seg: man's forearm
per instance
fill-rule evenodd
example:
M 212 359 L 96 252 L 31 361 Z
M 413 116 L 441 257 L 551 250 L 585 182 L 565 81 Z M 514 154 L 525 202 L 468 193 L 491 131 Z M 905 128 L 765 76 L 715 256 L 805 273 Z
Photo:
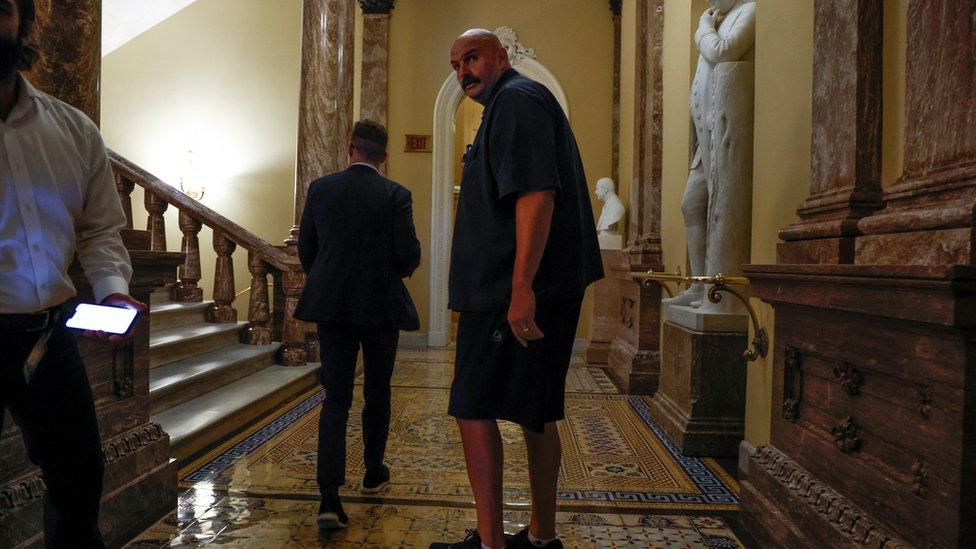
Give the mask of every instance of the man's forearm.
M 554 204 L 554 191 L 547 190 L 525 193 L 519 197 L 515 206 L 516 242 L 516 255 L 513 273 L 513 292 L 522 289 L 531 289 L 531 285 L 539 266 L 548 239 Z

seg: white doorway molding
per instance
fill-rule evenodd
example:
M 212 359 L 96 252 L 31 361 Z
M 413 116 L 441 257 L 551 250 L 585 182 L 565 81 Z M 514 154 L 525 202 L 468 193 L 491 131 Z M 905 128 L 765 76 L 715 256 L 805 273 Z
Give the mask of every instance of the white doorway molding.
M 432 347 L 443 347 L 450 343 L 448 301 L 448 276 L 451 241 L 453 232 L 453 189 L 459 182 L 454 181 L 455 157 L 454 128 L 456 113 L 464 95 L 452 72 L 445 80 L 437 96 L 434 111 L 431 235 L 430 255 L 431 259 L 430 280 L 430 321 L 427 344 Z M 569 118 L 569 108 L 565 94 L 557 79 L 547 68 L 532 57 L 532 50 L 509 47 L 514 68 L 524 75 L 545 85 L 553 94 Z M 495 33 L 501 36 L 502 27 Z M 522 47 L 517 42 L 513 46 Z M 514 50 L 518 53 L 511 55 Z

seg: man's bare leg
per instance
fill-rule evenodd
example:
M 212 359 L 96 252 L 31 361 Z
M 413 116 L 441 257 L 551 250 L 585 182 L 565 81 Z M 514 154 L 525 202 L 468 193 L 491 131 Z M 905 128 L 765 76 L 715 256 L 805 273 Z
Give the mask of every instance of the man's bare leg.
M 556 423 L 545 423 L 544 433 L 537 433 L 523 428 L 527 451 L 532 503 L 529 531 L 534 538 L 546 540 L 556 537 L 555 526 L 556 494 L 561 455 L 561 444 Z
M 502 484 L 503 450 L 499 429 L 495 420 L 473 420 L 457 419 L 461 435 L 469 481 L 475 496 L 478 530 L 482 543 L 494 549 L 501 549 L 505 547 L 504 532 L 502 522 Z

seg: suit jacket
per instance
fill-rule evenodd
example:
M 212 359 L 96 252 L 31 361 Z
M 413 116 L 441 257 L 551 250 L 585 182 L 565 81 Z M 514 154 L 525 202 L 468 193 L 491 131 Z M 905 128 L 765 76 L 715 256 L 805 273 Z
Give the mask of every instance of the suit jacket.
M 418 314 L 402 280 L 413 273 L 420 261 L 420 247 L 413 224 L 411 194 L 406 188 L 384 177 L 371 167 L 358 164 L 314 181 L 310 186 L 300 225 L 298 248 L 300 261 L 306 274 L 306 283 L 294 314 L 297 319 L 315 322 L 328 321 L 375 327 L 395 327 L 405 330 L 419 330 Z

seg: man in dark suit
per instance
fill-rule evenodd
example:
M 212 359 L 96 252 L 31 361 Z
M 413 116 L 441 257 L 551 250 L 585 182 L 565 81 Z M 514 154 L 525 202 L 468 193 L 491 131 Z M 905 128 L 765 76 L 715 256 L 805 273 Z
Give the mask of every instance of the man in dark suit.
M 301 221 L 298 245 L 300 260 L 308 278 L 294 315 L 298 319 L 316 322 L 321 345 L 320 379 L 327 394 L 320 413 L 318 452 L 318 481 L 322 498 L 318 519 L 320 529 L 344 528 L 348 521 L 337 492 L 344 483 L 346 425 L 352 400 L 357 353 L 363 347 L 365 404 L 362 415 L 365 473 L 361 491 L 375 494 L 388 484 L 391 472 L 383 462 L 390 420 L 390 384 L 400 329 L 419 330 L 418 315 L 401 278 L 412 275 L 420 260 L 420 247 L 413 224 L 411 192 L 380 174 L 378 169 L 386 159 L 387 132 L 382 125 L 366 120 L 355 123 L 348 149 L 350 167 L 312 182 Z

